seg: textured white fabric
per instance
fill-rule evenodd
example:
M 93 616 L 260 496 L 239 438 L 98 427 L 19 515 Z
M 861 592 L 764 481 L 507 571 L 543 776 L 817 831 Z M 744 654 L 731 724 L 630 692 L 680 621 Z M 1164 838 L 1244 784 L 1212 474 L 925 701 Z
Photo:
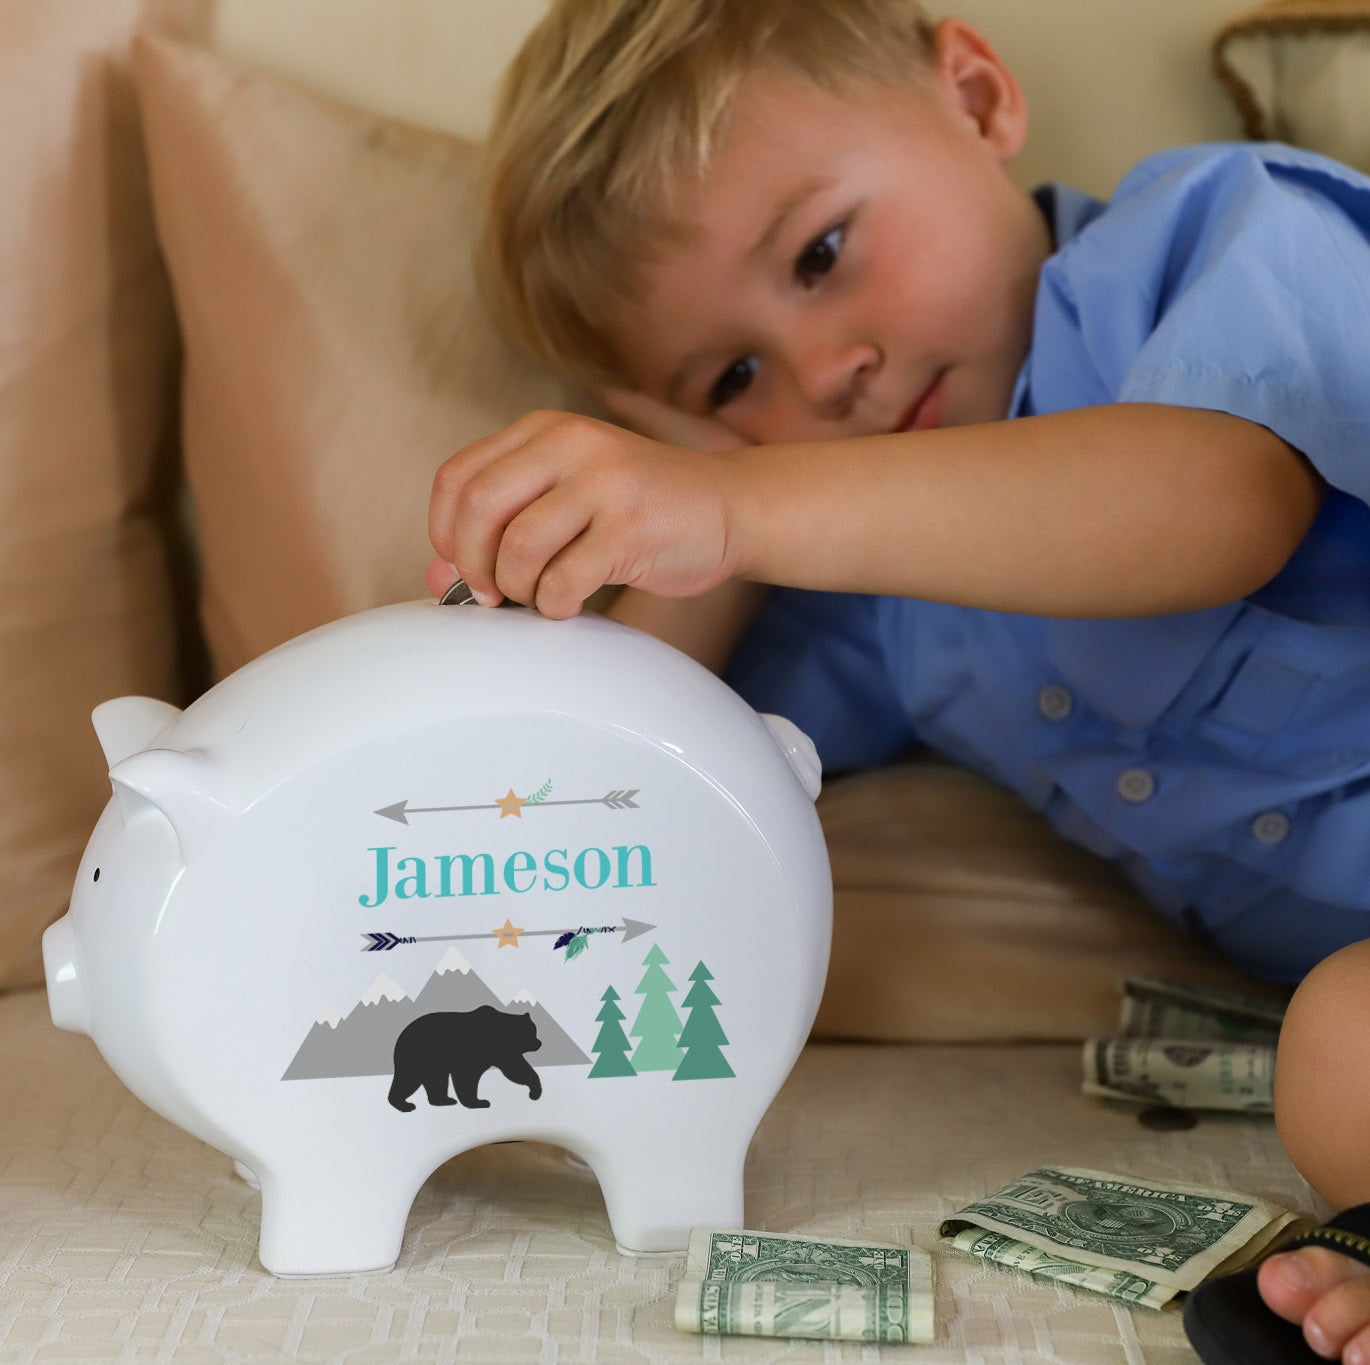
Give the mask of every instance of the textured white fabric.
M 178 1365 L 247 1361 L 352 1362 L 483 1361 L 515 1362 L 838 1361 L 905 1360 L 923 1365 L 1037 1365 L 1176 1365 L 1193 1360 L 1176 1313 L 1126 1309 L 1078 1291 L 936 1252 L 938 1341 L 918 1348 L 697 1337 L 675 1332 L 671 1313 L 682 1260 L 628 1260 L 616 1255 L 595 1181 L 557 1148 L 507 1143 L 470 1152 L 436 1171 L 414 1204 L 398 1266 L 387 1275 L 329 1280 L 274 1280 L 256 1262 L 258 1199 L 221 1155 L 152 1114 L 117 1081 L 88 1039 L 53 1028 L 41 992 L 0 998 L 0 1330 L 0 1359 L 10 1365 L 55 1361 L 173 1362 Z M 1325 1213 L 1283 1156 L 1270 1120 L 1207 1116 L 1190 1132 L 1153 1132 L 1140 1127 L 1132 1109 L 1080 1097 L 1078 1046 L 820 1045 L 809 1046 L 758 1133 L 747 1166 L 747 1222 L 760 1229 L 909 1242 L 934 1250 L 938 1221 L 966 1202 L 1043 1163 L 1059 1163 L 1242 1189 L 1311 1213 Z

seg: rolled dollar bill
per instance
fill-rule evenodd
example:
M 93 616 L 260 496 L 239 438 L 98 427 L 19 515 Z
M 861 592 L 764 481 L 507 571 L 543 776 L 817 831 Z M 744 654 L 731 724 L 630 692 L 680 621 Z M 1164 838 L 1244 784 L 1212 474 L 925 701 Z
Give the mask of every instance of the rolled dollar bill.
M 1158 1307 L 1207 1278 L 1254 1262 L 1298 1218 L 1295 1214 L 1254 1196 L 1167 1182 L 1139 1180 L 1115 1174 L 1066 1167 L 1037 1169 L 944 1220 L 939 1233 L 945 1246 L 1033 1273 L 1055 1278 L 1138 1305 Z
M 1131 1272 L 1092 1266 L 1085 1260 L 1042 1250 L 1002 1234 L 968 1225 L 948 1242 L 950 1249 L 978 1256 L 1016 1270 L 1059 1281 L 1143 1307 L 1159 1308 L 1175 1296 L 1178 1291 Z
M 1142 1037 L 1091 1039 L 1083 1045 L 1083 1094 L 1190 1109 L 1214 1109 L 1266 1114 L 1273 1112 L 1276 1046 L 1267 1044 Z
M 1151 977 L 1135 977 L 1124 981 L 1120 1025 L 1122 1035 L 1276 1043 L 1287 1004 L 1281 999 L 1246 994 L 1208 986 Z
M 927 1253 L 912 1247 L 844 1239 L 817 1239 L 744 1230 L 693 1229 L 691 1233 L 685 1273 L 678 1288 L 675 1313 L 677 1330 L 705 1333 L 891 1342 L 931 1342 L 934 1338 L 932 1260 Z

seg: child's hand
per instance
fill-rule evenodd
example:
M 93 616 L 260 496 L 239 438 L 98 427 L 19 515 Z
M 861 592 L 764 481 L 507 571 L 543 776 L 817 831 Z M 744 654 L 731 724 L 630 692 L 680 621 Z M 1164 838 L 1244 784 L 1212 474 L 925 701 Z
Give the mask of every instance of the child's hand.
M 688 417 L 640 395 L 614 393 L 605 399 L 624 418 L 703 449 L 653 440 L 589 418 L 558 412 L 536 412 L 463 449 L 443 464 L 435 478 L 429 519 L 430 537 L 440 558 L 429 570 L 429 586 L 439 593 L 457 570 L 479 600 L 493 604 L 506 597 L 535 606 L 544 614 L 558 619 L 576 614 L 584 600 L 603 584 L 628 584 L 664 596 L 690 596 L 709 590 L 731 575 L 725 487 L 738 438 L 717 422 Z

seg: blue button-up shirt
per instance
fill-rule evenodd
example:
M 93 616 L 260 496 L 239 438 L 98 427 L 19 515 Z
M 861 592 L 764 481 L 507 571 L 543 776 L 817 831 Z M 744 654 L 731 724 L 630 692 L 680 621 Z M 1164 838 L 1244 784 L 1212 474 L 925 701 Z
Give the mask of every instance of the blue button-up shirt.
M 1057 185 L 1038 193 L 1059 245 L 1040 276 L 1031 350 L 1018 379 L 1010 417 L 1121 400 L 1222 410 L 1265 425 L 1307 456 L 1333 489 L 1306 539 L 1276 579 L 1246 600 L 1202 611 L 1136 619 L 1066 620 L 998 613 L 897 598 L 777 590 L 735 654 L 726 677 L 757 708 L 786 714 L 810 734 L 831 771 L 879 763 L 919 740 L 1015 789 L 1069 837 L 1117 863 L 1159 908 L 1258 973 L 1293 982 L 1330 951 L 1370 935 L 1370 179 L 1315 155 L 1276 145 L 1229 144 L 1183 149 L 1143 161 L 1106 205 Z

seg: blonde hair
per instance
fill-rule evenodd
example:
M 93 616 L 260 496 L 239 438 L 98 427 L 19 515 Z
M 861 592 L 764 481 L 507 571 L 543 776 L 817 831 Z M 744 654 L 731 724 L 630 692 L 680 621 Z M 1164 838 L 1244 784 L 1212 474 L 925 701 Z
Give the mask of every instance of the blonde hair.
M 623 382 L 622 366 L 605 332 L 605 318 L 632 300 L 635 270 L 662 244 L 685 239 L 690 226 L 680 219 L 681 189 L 705 170 L 741 78 L 760 65 L 792 71 L 827 88 L 845 92 L 858 82 L 908 83 L 923 78 L 933 49 L 933 28 L 918 0 L 555 0 L 548 15 L 530 34 L 505 75 L 487 145 L 478 271 L 488 302 L 502 323 L 539 359 L 588 385 Z

